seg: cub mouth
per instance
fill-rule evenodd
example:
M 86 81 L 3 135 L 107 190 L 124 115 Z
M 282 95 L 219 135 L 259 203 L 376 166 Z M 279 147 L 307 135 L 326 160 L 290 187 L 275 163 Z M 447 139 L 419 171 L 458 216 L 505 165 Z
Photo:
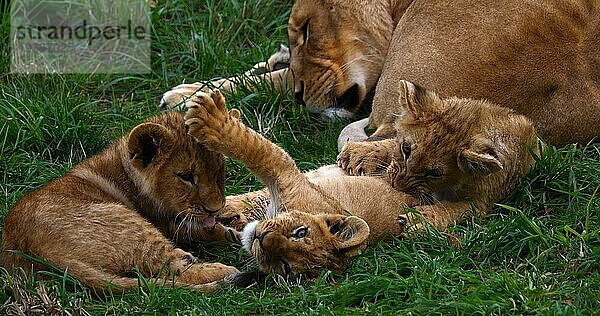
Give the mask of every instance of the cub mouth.
M 178 215 L 173 220 L 176 225 L 201 225 L 206 228 L 213 229 L 216 225 L 218 223 L 215 214 L 207 214 L 200 212 L 183 212 Z
M 217 220 L 216 222 L 216 217 L 213 215 L 209 215 L 203 219 L 202 222 L 203 226 L 204 226 L 208 228 L 213 228 L 216 226 Z

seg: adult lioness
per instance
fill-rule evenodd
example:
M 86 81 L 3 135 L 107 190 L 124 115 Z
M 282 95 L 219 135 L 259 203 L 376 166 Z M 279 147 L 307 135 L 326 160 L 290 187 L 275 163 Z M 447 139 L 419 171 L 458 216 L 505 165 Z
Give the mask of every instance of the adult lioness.
M 362 104 L 368 92 L 375 89 L 370 124 L 375 127 L 391 123 L 389 113 L 398 111 L 392 101 L 398 99 L 398 80 L 405 79 L 425 86 L 441 95 L 485 99 L 515 110 L 531 119 L 539 133 L 552 144 L 560 145 L 572 142 L 586 143 L 600 135 L 600 6 L 600 2 L 591 0 L 459 0 L 455 1 L 435 0 L 296 0 L 294 4 L 288 26 L 291 52 L 291 69 L 294 75 L 295 90 L 309 108 L 321 110 L 336 107 L 353 112 Z
M 137 126 L 129 133 L 106 148 L 103 152 L 80 163 L 68 174 L 25 196 L 13 207 L 6 218 L 2 237 L 1 260 L 6 268 L 20 266 L 27 270 L 39 268 L 18 253 L 42 258 L 59 268 L 65 270 L 89 287 L 100 290 L 107 289 L 126 291 L 138 286 L 138 279 L 130 276 L 136 268 L 146 277 L 163 277 L 166 287 L 174 284 L 202 291 L 215 289 L 224 277 L 237 272 L 236 268 L 217 263 L 196 263 L 194 256 L 174 246 L 167 238 L 182 241 L 196 241 L 225 234 L 225 228 L 214 221 L 224 204 L 224 159 L 221 154 L 210 151 L 186 134 L 182 115 L 178 113 L 166 113 Z
M 321 268 L 342 269 L 348 258 L 368 241 L 377 240 L 390 235 L 400 235 L 409 230 L 420 230 L 424 220 L 441 229 L 460 219 L 463 213 L 475 210 L 485 212 L 506 195 L 528 171 L 534 162 L 529 150 L 537 141 L 533 126 L 528 119 L 509 110 L 487 102 L 467 99 L 441 99 L 435 93 L 401 80 L 399 88 L 403 97 L 395 102 L 403 111 L 397 126 L 403 137 L 401 143 L 387 139 L 396 160 L 388 169 L 389 180 L 366 176 L 360 177 L 348 176 L 337 166 L 326 166 L 303 175 L 287 153 L 241 123 L 237 117 L 228 114 L 223 97 L 217 92 L 209 95 L 199 92 L 186 101 L 188 109 L 186 120 L 190 133 L 210 149 L 240 160 L 268 187 L 270 202 L 266 220 L 253 222 L 245 226 L 242 239 L 244 246 L 254 257 L 264 271 L 284 273 L 297 272 L 319 272 Z M 228 209 L 224 213 L 230 217 L 237 215 L 237 222 L 245 222 L 249 216 L 255 216 L 253 209 L 262 207 L 258 201 L 267 195 L 265 190 L 228 198 Z M 416 213 L 407 212 L 407 207 L 415 207 Z M 406 193 L 393 188 L 406 189 Z
M 530 118 L 541 135 L 552 144 L 561 145 L 572 142 L 586 143 L 600 136 L 600 30 L 600 0 L 455 0 L 295 0 L 288 26 L 291 54 L 290 72 L 273 71 L 274 83 L 288 85 L 293 73 L 296 98 L 305 104 L 309 110 L 330 117 L 350 117 L 374 92 L 371 125 L 375 128 L 392 122 L 384 120 L 390 112 L 395 112 L 394 101 L 398 99 L 397 88 L 400 79 L 412 81 L 435 91 L 441 95 L 485 99 L 514 110 Z M 289 80 L 280 80 L 283 73 Z

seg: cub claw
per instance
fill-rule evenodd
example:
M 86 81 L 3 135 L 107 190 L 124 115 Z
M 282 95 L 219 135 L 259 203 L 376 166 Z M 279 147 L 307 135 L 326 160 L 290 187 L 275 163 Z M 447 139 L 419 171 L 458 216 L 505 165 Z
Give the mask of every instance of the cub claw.
M 354 176 L 376 176 L 384 174 L 388 164 L 388 154 L 383 148 L 375 147 L 374 142 L 346 142 L 338 156 L 337 165 L 349 175 Z

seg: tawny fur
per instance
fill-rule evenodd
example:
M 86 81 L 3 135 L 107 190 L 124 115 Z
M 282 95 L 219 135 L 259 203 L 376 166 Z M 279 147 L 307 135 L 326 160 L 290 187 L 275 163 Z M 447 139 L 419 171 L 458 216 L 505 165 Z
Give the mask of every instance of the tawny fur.
M 265 190 L 228 198 L 228 204 L 223 215 L 238 216 L 235 224 L 242 227 L 257 208 L 265 208 L 259 201 L 270 198 L 271 207 L 278 204 L 278 214 L 266 214 L 270 219 L 256 224 L 252 233 L 245 233 L 245 243 L 261 244 L 250 249 L 263 270 L 284 273 L 291 271 L 300 272 L 318 271 L 322 268 L 341 269 L 345 266 L 348 257 L 365 245 L 368 239 L 373 240 L 402 233 L 404 227 L 397 222 L 398 216 L 405 213 L 407 206 L 413 206 L 416 201 L 409 196 L 393 189 L 385 180 L 372 177 L 351 177 L 346 175 L 336 166 L 323 167 L 305 175 L 301 173 L 290 156 L 284 151 L 241 123 L 235 116 L 228 114 L 222 94 L 215 92 L 209 95 L 199 92 L 186 101 L 188 109 L 186 116 L 189 133 L 210 149 L 241 161 L 268 187 L 269 193 Z M 290 234 L 301 225 L 307 227 L 311 233 L 298 243 Z M 263 238 L 248 240 L 248 234 Z
M 294 2 L 289 24 L 291 63 L 296 93 L 304 86 L 304 101 L 310 108 L 323 109 L 336 105 L 337 100 L 355 84 L 359 84 L 358 95 L 360 105 L 369 91 L 374 91 L 373 105 L 370 123 L 375 128 L 391 123 L 385 119 L 395 110 L 394 101 L 399 97 L 397 88 L 399 80 L 407 80 L 428 88 L 445 97 L 484 99 L 515 110 L 531 119 L 540 135 L 551 144 L 562 145 L 573 142 L 584 144 L 600 137 L 600 6 L 600 2 L 592 0 L 512 0 L 508 1 L 480 0 L 447 1 L 443 0 L 343 0 L 300 0 Z M 309 19 L 308 42 L 303 44 L 302 25 Z
M 520 179 L 527 174 L 534 162 L 533 154 L 539 154 L 539 146 L 533 125 L 526 117 L 517 114 L 512 110 L 479 100 L 451 98 L 443 99 L 433 92 L 405 81 L 400 81 L 400 95 L 397 105 L 399 115 L 395 117 L 396 137 L 383 140 L 346 143 L 338 158 L 338 164 L 347 174 L 356 175 L 385 176 L 394 188 L 407 193 L 420 201 L 416 209 L 426 221 L 440 228 L 446 227 L 459 219 L 466 212 L 471 210 L 481 213 L 491 209 L 512 190 Z M 420 220 L 412 214 L 407 214 L 406 219 L 418 224 Z
M 398 80 L 407 80 L 428 88 L 445 97 L 484 99 L 515 110 L 531 119 L 540 135 L 553 146 L 576 142 L 584 144 L 600 138 L 600 15 L 600 2 L 595 0 L 456 0 L 296 0 L 293 5 L 288 27 L 291 55 L 290 71 L 282 70 L 254 78 L 271 80 L 280 92 L 293 85 L 296 96 L 312 111 L 331 118 L 352 116 L 372 96 L 371 127 L 376 128 L 394 123 L 388 120 L 396 109 L 393 105 L 398 98 Z M 235 82 L 227 82 L 224 88 L 234 89 Z
M 532 126 L 526 118 L 506 109 L 481 101 L 452 99 L 452 107 L 465 106 L 465 110 L 458 114 L 470 122 L 481 119 L 480 129 L 444 131 L 454 133 L 439 144 L 430 140 L 418 144 L 421 151 L 440 151 L 430 156 L 443 159 L 451 169 L 450 159 L 457 163 L 456 154 L 462 149 L 474 149 L 468 141 L 475 131 L 482 132 L 481 137 L 498 136 L 495 143 L 504 146 L 496 150 L 504 169 L 483 173 L 463 175 L 460 181 L 476 181 L 474 186 L 463 185 L 462 190 L 457 192 L 464 199 L 457 204 L 441 201 L 437 204 L 421 206 L 423 200 L 420 195 L 413 196 L 395 189 L 384 177 L 361 177 L 349 176 L 336 166 L 326 166 L 303 175 L 287 153 L 241 123 L 238 118 L 239 112 L 232 110 L 235 115 L 228 114 L 222 94 L 216 92 L 209 95 L 197 93 L 187 101 L 186 123 L 190 133 L 210 149 L 241 161 L 267 186 L 268 192 L 264 190 L 229 198 L 223 216 L 236 219 L 237 228 L 256 216 L 256 210 L 264 209 L 263 201 L 267 196 L 271 200 L 269 208 L 276 206 L 277 214 L 267 210 L 266 219 L 248 224 L 244 229 L 242 240 L 245 248 L 251 252 L 263 270 L 284 273 L 294 272 L 317 273 L 323 268 L 343 269 L 349 257 L 368 242 L 393 235 L 397 236 L 422 228 L 425 220 L 442 230 L 459 219 L 474 206 L 484 212 L 505 195 L 531 167 L 533 160 L 526 147 L 537 140 Z M 422 103 L 424 111 L 429 102 L 421 97 L 420 90 L 413 89 L 408 96 L 411 106 Z M 424 217 L 411 215 L 407 207 L 416 207 Z M 448 103 L 436 100 L 436 106 L 442 108 Z M 470 156 L 466 163 L 479 163 L 477 159 Z M 306 236 L 298 237 L 299 230 L 307 230 Z M 431 128 L 436 129 L 434 122 L 427 121 Z M 453 185 L 454 177 L 445 184 Z M 407 116 L 401 123 L 406 123 L 411 117 Z M 458 139 L 465 139 L 460 144 L 454 143 Z M 429 92 L 428 96 L 436 96 Z
M 169 239 L 181 242 L 197 242 L 209 238 L 223 238 L 227 230 L 221 225 L 214 226 L 214 217 L 224 204 L 224 159 L 221 154 L 210 151 L 186 134 L 182 114 L 169 113 L 151 119 L 135 128 L 128 134 L 112 143 L 101 153 L 83 161 L 65 176 L 49 183 L 19 200 L 6 217 L 2 239 L 2 263 L 6 268 L 21 267 L 28 271 L 42 268 L 20 256 L 17 252 L 44 259 L 60 269 L 65 270 L 86 285 L 97 290 L 127 291 L 138 286 L 138 279 L 131 276 L 136 268 L 147 278 L 159 277 L 166 286 L 179 285 L 202 291 L 209 291 L 218 287 L 222 278 L 238 271 L 234 268 L 218 263 L 195 263 L 196 259 L 189 253 L 175 247 Z M 191 175 L 193 183 L 181 179 Z M 214 227 L 206 228 L 204 223 Z

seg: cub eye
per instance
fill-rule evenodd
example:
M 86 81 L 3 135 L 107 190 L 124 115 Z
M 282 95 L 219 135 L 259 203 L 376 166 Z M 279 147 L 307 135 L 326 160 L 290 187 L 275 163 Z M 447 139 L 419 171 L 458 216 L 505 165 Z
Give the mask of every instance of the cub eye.
M 411 146 L 409 142 L 405 140 L 404 140 L 401 145 L 401 149 L 404 159 L 404 160 L 408 160 L 410 156 L 411 152 Z
M 442 176 L 443 174 L 441 169 L 439 168 L 431 168 L 426 171 L 424 175 L 428 177 L 438 178 Z
M 308 228 L 306 227 L 299 227 L 293 232 L 292 237 L 297 238 L 304 238 L 308 233 Z
M 303 41 L 303 44 L 307 42 L 309 37 L 309 20 L 308 20 L 302 25 L 301 29 L 303 38 L 302 43 Z
M 195 184 L 194 174 L 190 171 L 186 171 L 184 172 L 180 172 L 176 174 L 181 180 L 188 183 L 192 185 L 196 185 Z

